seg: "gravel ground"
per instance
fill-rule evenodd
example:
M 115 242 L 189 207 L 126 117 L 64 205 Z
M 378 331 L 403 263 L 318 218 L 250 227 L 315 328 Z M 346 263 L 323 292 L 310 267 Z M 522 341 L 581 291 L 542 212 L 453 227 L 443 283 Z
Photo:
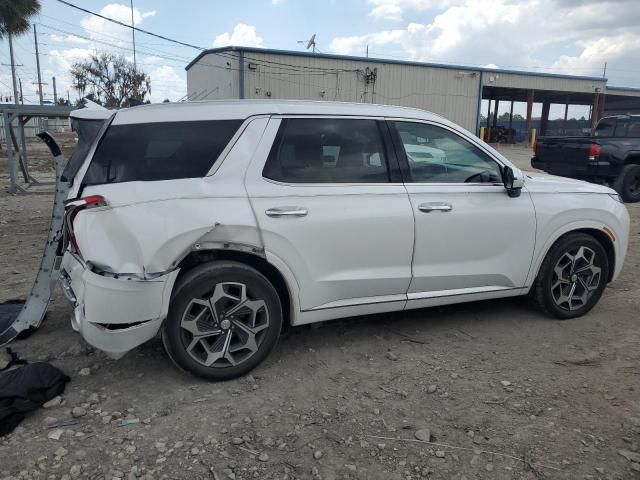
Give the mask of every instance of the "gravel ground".
M 640 286 L 636 280 L 640 266 L 640 204 L 628 206 L 633 220 L 629 255 L 620 278 L 608 288 L 598 306 L 587 317 L 561 322 L 541 315 L 520 298 L 357 318 L 289 330 L 267 361 L 247 377 L 223 383 L 205 383 L 174 369 L 158 341 L 150 342 L 115 362 L 84 344 L 71 329 L 68 320 L 71 309 L 60 295 L 54 298 L 44 325 L 28 339 L 15 341 L 12 346 L 24 359 L 51 361 L 72 378 L 63 397 L 29 416 L 12 434 L 0 439 L 0 479 L 140 478 L 193 479 L 621 479 L 640 478 Z M 49 223 L 51 193 L 12 196 L 0 192 L 0 300 L 26 296 L 36 271 Z M 0 184 L 7 186 L 6 169 L 0 173 Z

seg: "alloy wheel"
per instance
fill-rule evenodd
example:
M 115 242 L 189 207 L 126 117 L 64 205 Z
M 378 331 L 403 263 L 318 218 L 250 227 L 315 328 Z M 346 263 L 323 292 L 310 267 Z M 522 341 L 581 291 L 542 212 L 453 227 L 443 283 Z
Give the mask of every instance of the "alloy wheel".
M 253 298 L 244 283 L 224 282 L 216 285 L 213 290 L 202 297 L 191 299 L 184 312 L 180 324 L 183 343 L 188 354 L 199 363 L 208 367 L 221 368 L 239 365 L 257 352 L 264 339 L 269 323 L 269 312 L 263 299 Z
M 557 306 L 565 310 L 573 311 L 585 306 L 593 294 L 597 291 L 601 281 L 601 268 L 596 264 L 598 259 L 595 251 L 588 247 L 580 246 L 564 253 L 557 262 L 553 271 L 551 291 L 553 299 Z

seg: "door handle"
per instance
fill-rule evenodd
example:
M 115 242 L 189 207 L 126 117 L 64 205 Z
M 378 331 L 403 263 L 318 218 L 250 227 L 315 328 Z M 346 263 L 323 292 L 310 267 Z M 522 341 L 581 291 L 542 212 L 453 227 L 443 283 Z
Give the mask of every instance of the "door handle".
M 421 212 L 428 213 L 435 211 L 448 212 L 452 211 L 453 208 L 451 204 L 443 202 L 431 202 L 427 203 L 419 204 L 418 208 Z
M 273 207 L 275 208 L 270 208 L 265 211 L 267 216 L 276 218 L 281 217 L 302 217 L 306 216 L 308 212 L 306 208 L 302 207 Z

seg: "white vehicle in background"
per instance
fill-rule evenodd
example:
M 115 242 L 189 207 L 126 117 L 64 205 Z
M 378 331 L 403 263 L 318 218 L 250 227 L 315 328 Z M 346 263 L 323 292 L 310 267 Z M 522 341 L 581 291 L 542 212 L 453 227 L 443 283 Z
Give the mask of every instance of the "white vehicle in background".
M 377 105 L 298 101 L 219 101 L 141 106 L 102 114 L 74 112 L 81 140 L 64 173 L 72 184 L 67 202 L 65 243 L 60 282 L 74 306 L 72 324 L 90 344 L 117 357 L 161 333 L 168 354 L 180 368 L 207 379 L 228 379 L 247 372 L 264 360 L 273 348 L 284 324 L 299 325 L 344 317 L 528 294 L 541 308 L 557 318 L 572 318 L 588 313 L 622 268 L 629 234 L 629 215 L 617 194 L 609 188 L 574 180 L 524 173 L 476 137 L 438 115 L 415 109 Z M 419 152 L 432 155 L 414 162 L 407 159 Z M 416 143 L 402 141 L 408 137 L 422 139 Z

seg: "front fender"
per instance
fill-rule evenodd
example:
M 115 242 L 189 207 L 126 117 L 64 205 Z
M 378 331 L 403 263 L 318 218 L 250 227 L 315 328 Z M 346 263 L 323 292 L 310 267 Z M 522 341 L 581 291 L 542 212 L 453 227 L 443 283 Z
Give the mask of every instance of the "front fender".
M 569 194 L 565 195 L 554 195 L 555 199 L 554 203 L 549 205 L 540 205 L 547 200 L 542 202 L 534 197 L 538 226 L 536 246 L 532 260 L 532 267 L 527 278 L 527 287 L 531 286 L 548 251 L 558 239 L 564 235 L 573 231 L 589 229 L 605 233 L 611 238 L 604 228 L 608 229 L 616 236 L 612 241 L 615 258 L 612 280 L 616 279 L 620 272 L 625 258 L 628 244 L 630 217 L 624 205 L 614 200 L 607 195 L 582 195 Z

